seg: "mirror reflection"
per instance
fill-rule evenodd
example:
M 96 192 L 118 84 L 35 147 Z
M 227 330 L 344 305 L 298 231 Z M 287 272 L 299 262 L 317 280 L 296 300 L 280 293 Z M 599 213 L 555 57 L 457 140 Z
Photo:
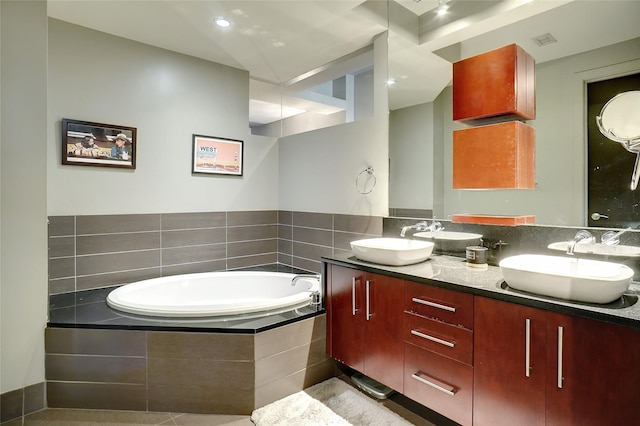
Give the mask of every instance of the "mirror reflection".
M 640 11 L 639 2 L 594 2 L 577 0 L 569 2 L 532 2 L 510 10 L 504 10 L 517 2 L 484 2 L 484 10 L 465 10 L 470 2 L 450 2 L 450 15 L 444 23 L 432 9 L 413 20 L 418 35 L 412 39 L 407 36 L 406 25 L 399 29 L 401 23 L 410 21 L 405 10 L 389 7 L 389 75 L 397 83 L 389 87 L 390 121 L 389 147 L 390 151 L 390 215 L 400 212 L 433 212 L 433 217 L 448 220 L 452 214 L 535 215 L 537 224 L 577 226 L 633 226 L 631 222 L 587 221 L 590 214 L 587 167 L 588 122 L 596 117 L 587 117 L 586 86 L 591 83 L 640 73 L 640 28 L 634 18 Z M 452 131 L 465 126 L 451 121 L 451 64 L 456 61 L 506 45 L 516 42 L 536 59 L 537 118 L 528 122 L 536 129 L 536 188 L 532 190 L 504 190 L 472 191 L 451 189 Z M 430 84 L 431 91 L 414 87 L 407 89 L 415 99 L 403 103 L 403 84 L 414 76 Z M 626 209 L 640 219 L 640 210 L 623 193 L 610 197 L 612 201 L 624 199 L 616 209 Z M 395 63 L 397 58 L 410 57 L 412 51 L 420 58 L 415 67 Z M 624 164 L 624 191 L 630 191 L 629 180 L 634 165 Z M 526 7 L 545 7 L 549 9 L 530 13 L 523 19 Z M 485 17 L 490 13 L 500 14 L 499 22 Z M 595 211 L 606 217 L 606 206 Z M 640 81 L 635 78 L 636 89 L 640 89 Z M 461 25 L 462 20 L 470 24 L 466 27 Z

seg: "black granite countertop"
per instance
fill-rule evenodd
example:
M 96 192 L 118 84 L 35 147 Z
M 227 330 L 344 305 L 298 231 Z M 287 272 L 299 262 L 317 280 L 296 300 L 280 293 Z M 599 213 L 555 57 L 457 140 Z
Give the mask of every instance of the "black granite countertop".
M 575 316 L 607 322 L 640 329 L 640 304 L 637 299 L 640 294 L 640 283 L 633 282 L 627 292 L 618 300 L 605 305 L 576 302 L 536 295 L 511 289 L 506 285 L 499 267 L 490 265 L 485 269 L 468 267 L 464 258 L 434 254 L 426 262 L 405 266 L 385 266 L 359 260 L 350 251 L 321 258 L 327 263 L 357 268 L 366 272 L 376 273 L 452 290 L 463 292 Z
M 111 287 L 53 295 L 49 297 L 49 314 L 48 327 L 120 329 L 166 331 L 213 332 L 251 334 L 264 331 L 321 314 L 324 310 L 308 306 L 291 311 L 256 316 L 252 315 L 238 315 L 227 317 L 184 318 L 164 318 L 130 314 L 116 310 L 108 306 L 106 302 L 107 295 L 117 287 Z M 280 265 L 265 265 L 258 267 L 242 269 L 251 270 L 294 273 L 310 273 L 303 270 Z

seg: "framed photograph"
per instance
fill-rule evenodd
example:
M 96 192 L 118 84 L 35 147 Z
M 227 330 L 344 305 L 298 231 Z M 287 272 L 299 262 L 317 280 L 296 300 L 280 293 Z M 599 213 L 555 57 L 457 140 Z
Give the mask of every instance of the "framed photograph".
M 135 169 L 136 163 L 136 128 L 124 126 L 82 121 L 67 119 L 62 119 L 62 165 L 72 165 L 110 167 Z
M 243 141 L 223 138 L 193 134 L 192 173 L 219 174 L 227 175 L 242 176 L 243 172 Z

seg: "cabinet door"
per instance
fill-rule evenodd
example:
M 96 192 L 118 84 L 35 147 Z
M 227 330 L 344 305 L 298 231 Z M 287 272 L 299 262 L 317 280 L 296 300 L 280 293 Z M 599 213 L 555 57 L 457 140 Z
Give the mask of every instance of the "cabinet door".
M 473 411 L 474 425 L 505 426 L 545 425 L 546 334 L 546 312 L 536 309 L 475 296 L 474 347 L 474 394 Z
M 549 312 L 547 336 L 548 340 L 547 415 L 547 425 L 579 425 L 583 426 L 622 425 L 630 424 L 637 420 L 638 402 L 640 398 L 640 330 L 579 318 Z
M 363 371 L 364 365 L 364 323 L 365 319 L 364 280 L 364 273 L 358 270 L 331 265 L 331 275 L 328 282 L 328 295 L 329 299 L 327 303 L 328 319 L 328 326 L 330 330 L 331 342 L 329 355 L 341 362 L 359 371 Z
M 404 353 L 402 335 L 402 323 L 404 288 L 404 282 L 399 279 L 367 273 L 365 277 L 365 347 L 364 374 L 402 393 L 403 385 Z

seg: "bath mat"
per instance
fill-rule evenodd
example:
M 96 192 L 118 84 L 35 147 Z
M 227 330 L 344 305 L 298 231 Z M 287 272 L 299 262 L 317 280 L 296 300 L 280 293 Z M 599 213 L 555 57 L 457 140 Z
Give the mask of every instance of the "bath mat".
M 251 419 L 257 426 L 380 426 L 412 426 L 409 422 L 337 378 L 330 379 L 253 411 Z

